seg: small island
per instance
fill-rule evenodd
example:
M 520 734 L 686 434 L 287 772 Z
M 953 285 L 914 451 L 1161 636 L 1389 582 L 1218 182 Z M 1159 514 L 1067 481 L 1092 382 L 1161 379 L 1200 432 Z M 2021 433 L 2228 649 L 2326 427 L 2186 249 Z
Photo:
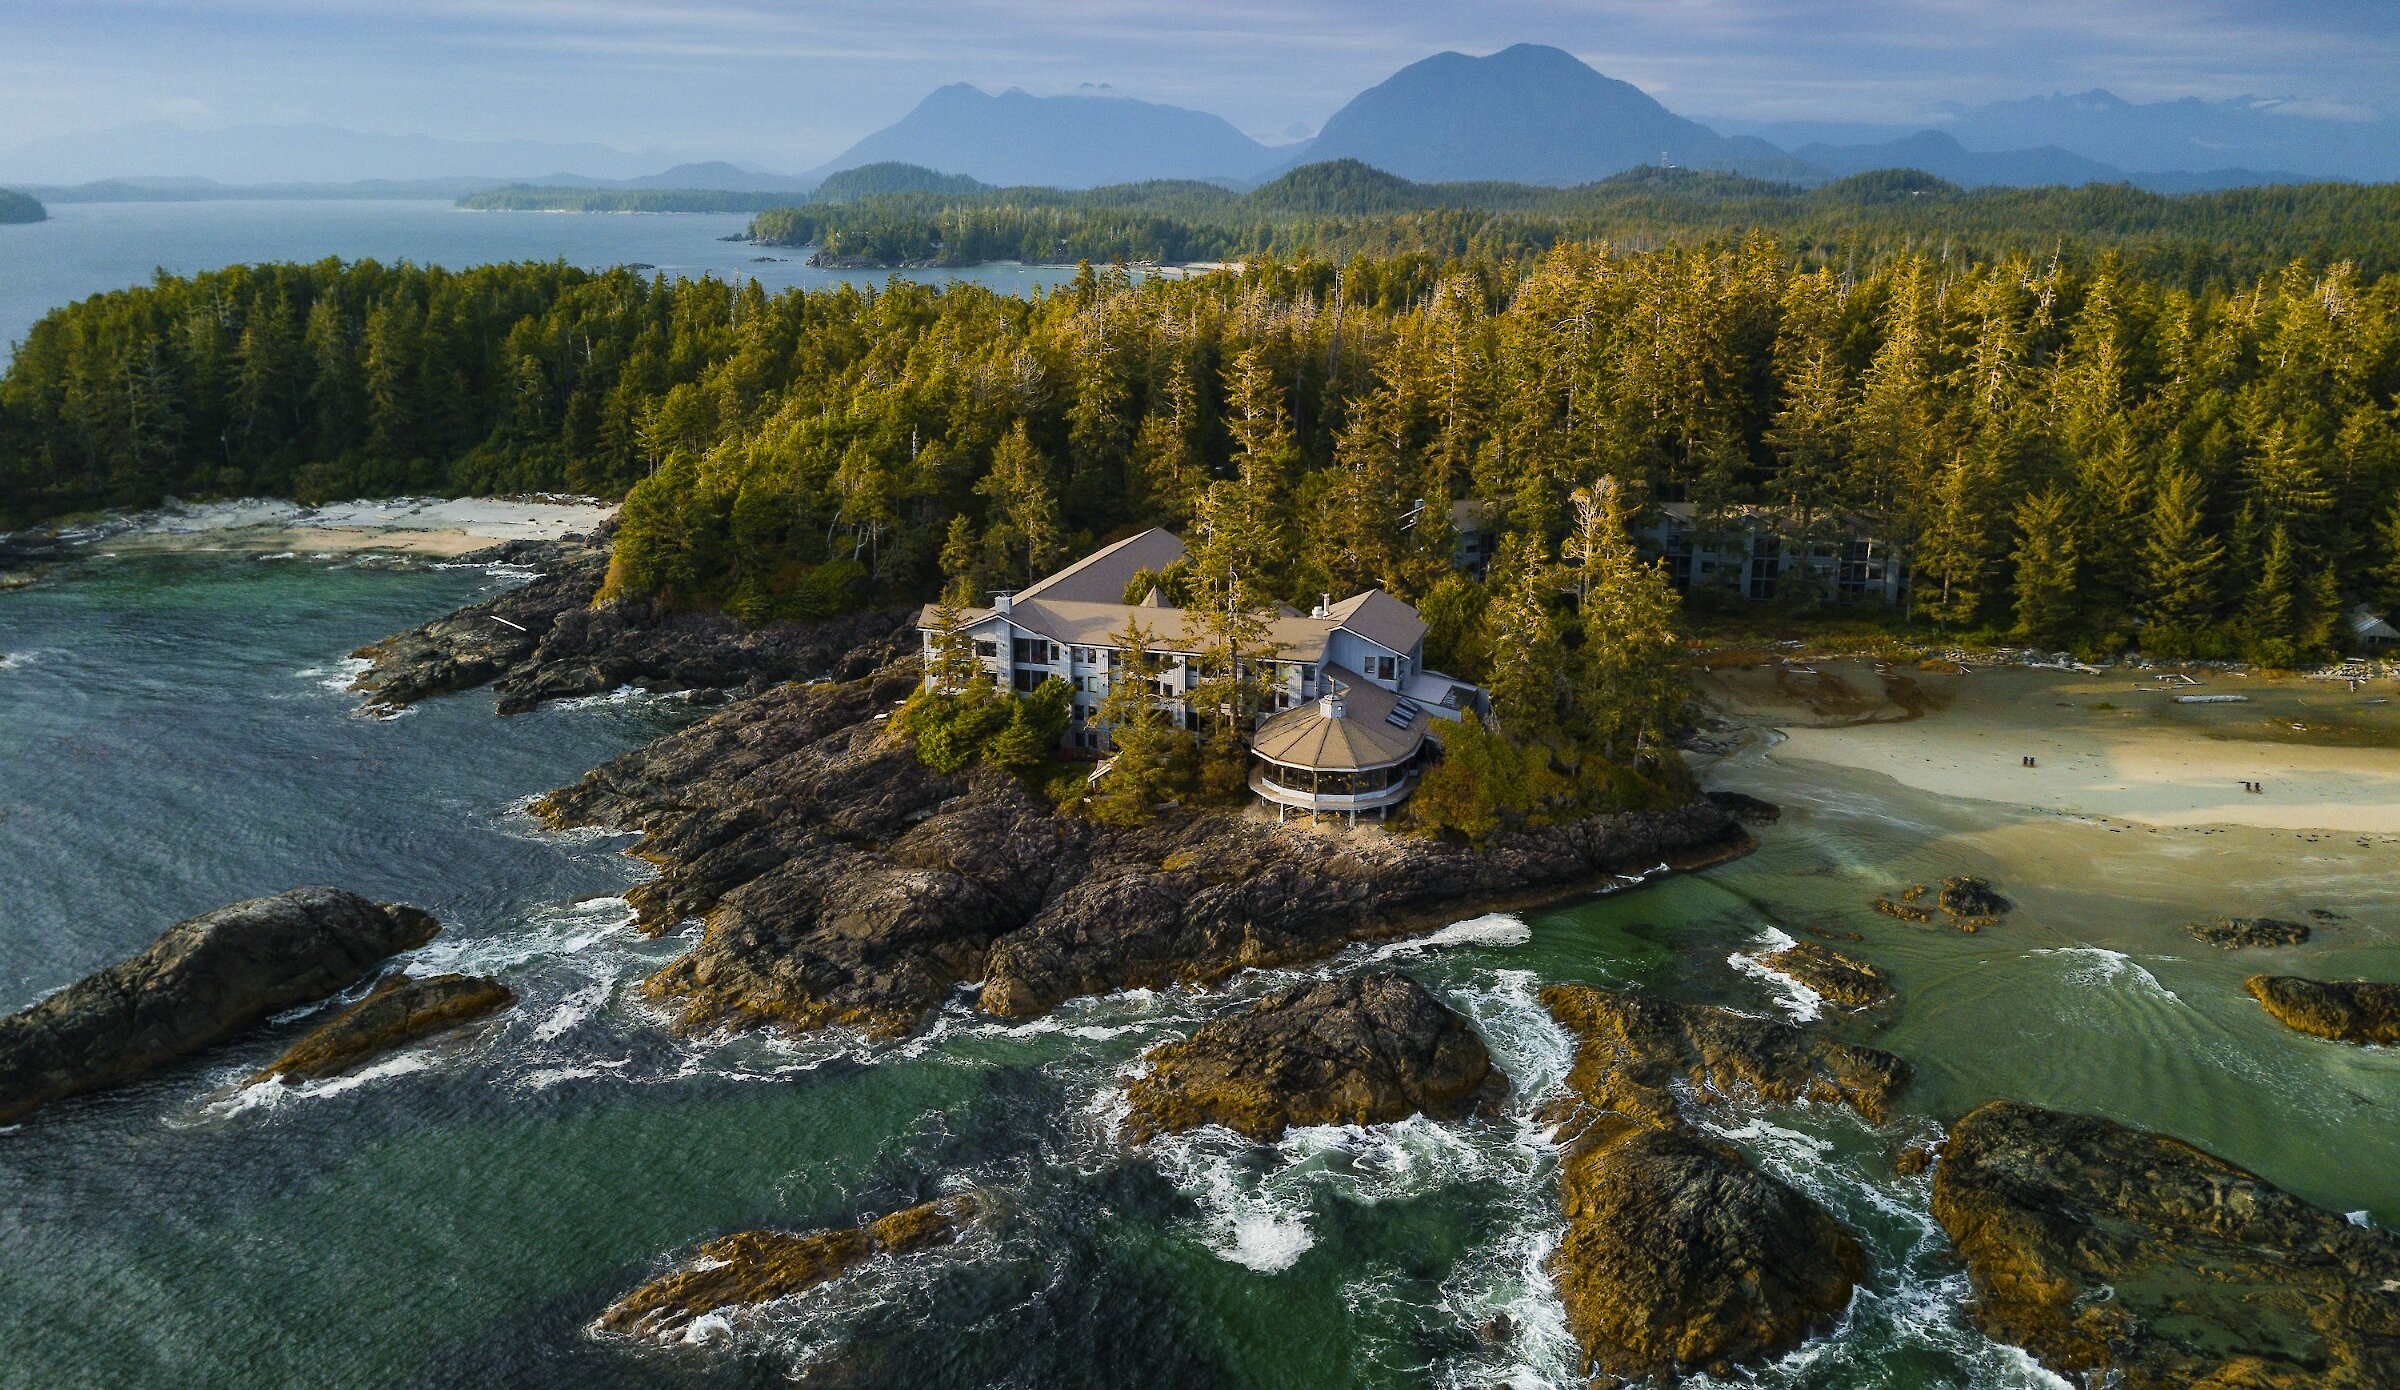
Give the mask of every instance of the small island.
M 0 224 L 25 224 L 42 222 L 48 219 L 47 210 L 41 202 L 30 195 L 6 189 L 0 189 Z

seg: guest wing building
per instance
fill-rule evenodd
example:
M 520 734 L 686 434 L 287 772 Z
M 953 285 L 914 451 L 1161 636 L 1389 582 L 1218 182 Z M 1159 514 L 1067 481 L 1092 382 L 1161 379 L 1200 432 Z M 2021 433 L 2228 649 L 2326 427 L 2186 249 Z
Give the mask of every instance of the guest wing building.
M 1269 708 L 1252 733 L 1250 786 L 1261 802 L 1290 812 L 1380 820 L 1412 793 L 1421 769 L 1438 750 L 1441 724 L 1484 706 L 1480 688 L 1424 667 L 1425 625 L 1411 606 L 1377 589 L 1338 601 L 1322 600 L 1308 613 L 1280 605 L 1267 626 Z M 1066 680 L 1075 693 L 1066 746 L 1096 753 L 1107 752 L 1110 739 L 1097 714 L 1112 681 L 1124 673 L 1127 654 L 1111 642 L 1134 621 L 1153 635 L 1150 653 L 1165 665 L 1151 696 L 1186 728 L 1199 728 L 1202 718 L 1190 702 L 1206 637 L 1198 615 L 1165 604 L 1155 589 L 1139 604 L 1124 600 L 1138 574 L 1160 572 L 1186 555 L 1178 537 L 1154 528 L 1110 545 L 1023 590 L 997 595 L 991 607 L 960 610 L 959 624 L 991 679 L 1002 689 L 1028 693 L 1053 676 Z M 919 619 L 929 658 L 939 637 L 930 606 Z

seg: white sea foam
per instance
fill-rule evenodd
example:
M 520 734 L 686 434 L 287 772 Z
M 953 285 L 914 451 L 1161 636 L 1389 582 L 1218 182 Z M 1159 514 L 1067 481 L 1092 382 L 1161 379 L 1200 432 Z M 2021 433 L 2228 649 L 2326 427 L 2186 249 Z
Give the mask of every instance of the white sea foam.
M 373 663 L 365 658 L 347 657 L 328 663 L 303 668 L 293 674 L 299 678 L 316 680 L 323 687 L 336 693 L 348 694 L 359 676 L 372 668 Z
M 1529 1108 L 1561 1084 L 1574 1063 L 1575 1043 L 1539 1002 L 1540 979 L 1531 970 L 1497 970 L 1487 980 L 1445 989 L 1446 1001 L 1465 1016 L 1492 1054 L 1495 1063 L 1511 1080 L 1513 1092 Z
M 17 651 L 0 652 L 0 672 L 5 672 L 25 669 L 37 663 L 48 654 L 46 649 L 32 648 Z
M 1796 939 L 1771 925 L 1765 931 L 1759 945 L 1749 951 L 1732 953 L 1727 960 L 1736 970 L 1762 980 L 1775 990 L 1775 1003 L 1797 1022 L 1812 1022 L 1822 1017 L 1826 1001 L 1822 996 L 1797 979 L 1766 965 L 1763 958 L 1798 945 Z
M 2098 986 L 2129 985 L 2135 992 L 2174 1002 L 2182 1001 L 2145 968 L 2124 953 L 2100 947 L 2077 946 L 2052 948 L 2035 948 L 2028 955 L 2066 957 L 2083 964 L 2070 969 L 2064 977 L 2068 982 Z
M 1519 946 L 1531 940 L 1532 929 L 1514 914 L 1493 913 L 1451 924 L 1425 936 L 1391 943 L 1372 950 L 1367 959 L 1378 961 L 1420 954 L 1431 949 L 1456 945 Z
M 279 1080 L 269 1079 L 245 1084 L 231 1094 L 209 1101 L 200 1108 L 203 1118 L 226 1119 L 337 1095 L 391 1078 L 433 1070 L 438 1064 L 437 1057 L 423 1048 L 414 1048 L 393 1054 L 369 1066 L 336 1076 L 289 1085 Z

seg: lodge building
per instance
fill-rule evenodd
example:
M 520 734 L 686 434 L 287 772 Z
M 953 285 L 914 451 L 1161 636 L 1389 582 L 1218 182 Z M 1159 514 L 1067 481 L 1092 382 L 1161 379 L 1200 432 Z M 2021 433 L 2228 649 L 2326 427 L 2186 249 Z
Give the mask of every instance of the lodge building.
M 1378 589 L 1335 602 L 1325 596 L 1308 613 L 1279 604 L 1266 625 L 1268 707 L 1250 736 L 1252 792 L 1282 817 L 1292 812 L 1380 820 L 1412 793 L 1422 768 L 1438 751 L 1440 725 L 1485 706 L 1480 688 L 1424 667 L 1425 625 L 1412 607 Z M 1201 616 L 1166 604 L 1155 587 L 1138 603 L 1126 603 L 1128 585 L 1186 558 L 1179 538 L 1154 528 L 1106 547 L 1024 589 L 996 595 L 990 607 L 958 610 L 958 626 L 990 679 L 1001 689 L 1028 693 L 1055 676 L 1074 690 L 1066 747 L 1103 755 L 1111 745 L 1097 711 L 1129 655 L 1111 645 L 1114 637 L 1136 621 L 1152 635 L 1151 654 L 1164 664 L 1150 691 L 1157 704 L 1188 729 L 1204 722 L 1190 701 L 1207 639 Z M 929 657 L 941 635 L 929 606 L 918 621 Z

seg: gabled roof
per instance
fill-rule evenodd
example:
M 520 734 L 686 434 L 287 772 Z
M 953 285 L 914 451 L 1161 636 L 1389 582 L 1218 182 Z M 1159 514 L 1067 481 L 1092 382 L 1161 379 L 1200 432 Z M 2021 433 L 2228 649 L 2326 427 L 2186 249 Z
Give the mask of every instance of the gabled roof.
M 1187 554 L 1181 540 L 1163 528 L 1153 528 L 1103 548 L 1017 592 L 1017 602 L 1034 599 L 1082 603 L 1122 604 L 1125 590 L 1139 572 L 1163 570 Z
M 1419 709 L 1403 726 L 1389 722 L 1401 698 L 1345 668 L 1328 665 L 1324 675 L 1340 692 L 1344 713 L 1340 718 L 1326 716 L 1322 700 L 1313 700 L 1267 719 L 1254 733 L 1251 747 L 1260 757 L 1283 766 L 1320 771 L 1352 771 L 1396 765 L 1415 755 L 1425 742 L 1430 717 Z
M 1327 613 L 1343 630 L 1400 655 L 1410 654 L 1425 636 L 1427 628 L 1413 608 L 1376 588 L 1329 607 Z

